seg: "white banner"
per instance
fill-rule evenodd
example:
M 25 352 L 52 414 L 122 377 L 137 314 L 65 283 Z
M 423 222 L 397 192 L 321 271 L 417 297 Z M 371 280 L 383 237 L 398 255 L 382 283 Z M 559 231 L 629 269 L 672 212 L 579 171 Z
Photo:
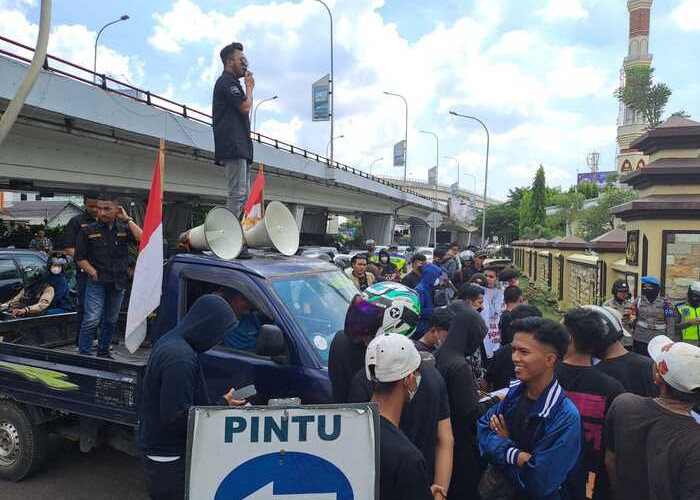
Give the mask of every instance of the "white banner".
M 498 326 L 502 312 L 505 307 L 503 291 L 499 289 L 490 289 L 486 288 L 484 294 L 484 301 L 483 308 L 481 312 L 482 317 L 486 323 L 488 330 L 487 334 L 483 341 L 488 359 L 492 357 L 495 351 L 499 349 L 501 345 L 501 340 L 500 333 Z

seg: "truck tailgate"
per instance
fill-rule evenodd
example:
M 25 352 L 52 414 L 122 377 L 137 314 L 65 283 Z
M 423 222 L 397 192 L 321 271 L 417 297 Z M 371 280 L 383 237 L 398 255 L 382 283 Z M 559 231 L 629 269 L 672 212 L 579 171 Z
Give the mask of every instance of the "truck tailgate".
M 137 405 L 145 366 L 63 352 L 56 350 L 0 342 L 0 397 L 7 396 L 18 401 L 46 408 L 135 426 L 137 422 Z

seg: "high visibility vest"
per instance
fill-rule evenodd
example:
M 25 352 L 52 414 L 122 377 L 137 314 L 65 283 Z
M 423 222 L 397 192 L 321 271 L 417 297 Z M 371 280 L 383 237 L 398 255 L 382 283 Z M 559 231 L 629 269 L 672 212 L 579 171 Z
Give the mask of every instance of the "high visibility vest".
M 688 304 L 683 304 L 677 307 L 678 310 L 681 315 L 681 323 L 688 322 L 700 317 L 700 307 L 694 308 Z M 690 325 L 682 330 L 682 336 L 683 340 L 700 340 L 700 325 Z

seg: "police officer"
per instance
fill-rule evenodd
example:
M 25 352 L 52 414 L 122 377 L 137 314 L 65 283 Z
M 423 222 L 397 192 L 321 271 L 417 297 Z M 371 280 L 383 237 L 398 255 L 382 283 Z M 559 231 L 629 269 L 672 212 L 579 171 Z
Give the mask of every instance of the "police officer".
M 680 332 L 682 341 L 700 346 L 700 281 L 696 281 L 689 286 L 687 294 L 688 302 L 677 304 L 676 309 L 677 313 L 676 318 L 677 327 Z
M 673 323 L 674 312 L 668 299 L 660 296 L 660 284 L 657 278 L 652 276 L 645 276 L 641 278 L 642 294 L 635 302 L 636 316 L 636 321 L 633 333 L 633 351 L 649 357 L 647 348 L 651 339 L 659 335 L 673 336 Z
M 141 228 L 128 216 L 123 207 L 115 203 L 114 197 L 102 194 L 97 201 L 98 219 L 84 228 L 81 232 L 76 244 L 75 257 L 78 264 L 88 276 L 85 293 L 85 311 L 79 337 L 79 354 L 88 355 L 98 326 L 102 321 L 97 356 L 110 358 L 109 349 L 123 299 L 128 277 L 127 270 L 129 260 L 128 249 L 129 244 L 141 240 Z
M 630 333 L 632 332 L 632 326 L 636 318 L 633 308 L 633 304 L 629 294 L 629 284 L 623 279 L 618 279 L 613 283 L 612 290 L 613 296 L 602 305 L 611 308 L 619 312 L 624 329 Z
M 74 259 L 76 243 L 82 229 L 86 227 L 97 219 L 98 212 L 97 205 L 97 195 L 84 195 L 83 199 L 85 211 L 71 218 L 65 228 L 63 237 L 64 253 Z M 77 291 L 77 307 L 75 340 L 76 346 L 78 343 L 79 334 L 83 319 L 84 311 L 85 298 L 84 298 L 87 276 L 81 268 L 78 268 L 76 273 Z

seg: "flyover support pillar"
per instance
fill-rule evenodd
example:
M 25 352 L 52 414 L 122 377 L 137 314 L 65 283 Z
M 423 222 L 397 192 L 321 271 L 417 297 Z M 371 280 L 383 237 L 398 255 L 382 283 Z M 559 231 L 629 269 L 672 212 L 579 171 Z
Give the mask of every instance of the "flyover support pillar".
M 412 220 L 410 228 L 410 241 L 411 245 L 415 247 L 424 246 L 428 246 L 431 240 L 431 229 L 428 225 L 421 221 L 416 220 Z
M 366 213 L 361 215 L 363 233 L 366 239 L 374 239 L 377 245 L 389 245 L 393 243 L 395 220 L 394 216 L 389 214 L 376 214 Z

